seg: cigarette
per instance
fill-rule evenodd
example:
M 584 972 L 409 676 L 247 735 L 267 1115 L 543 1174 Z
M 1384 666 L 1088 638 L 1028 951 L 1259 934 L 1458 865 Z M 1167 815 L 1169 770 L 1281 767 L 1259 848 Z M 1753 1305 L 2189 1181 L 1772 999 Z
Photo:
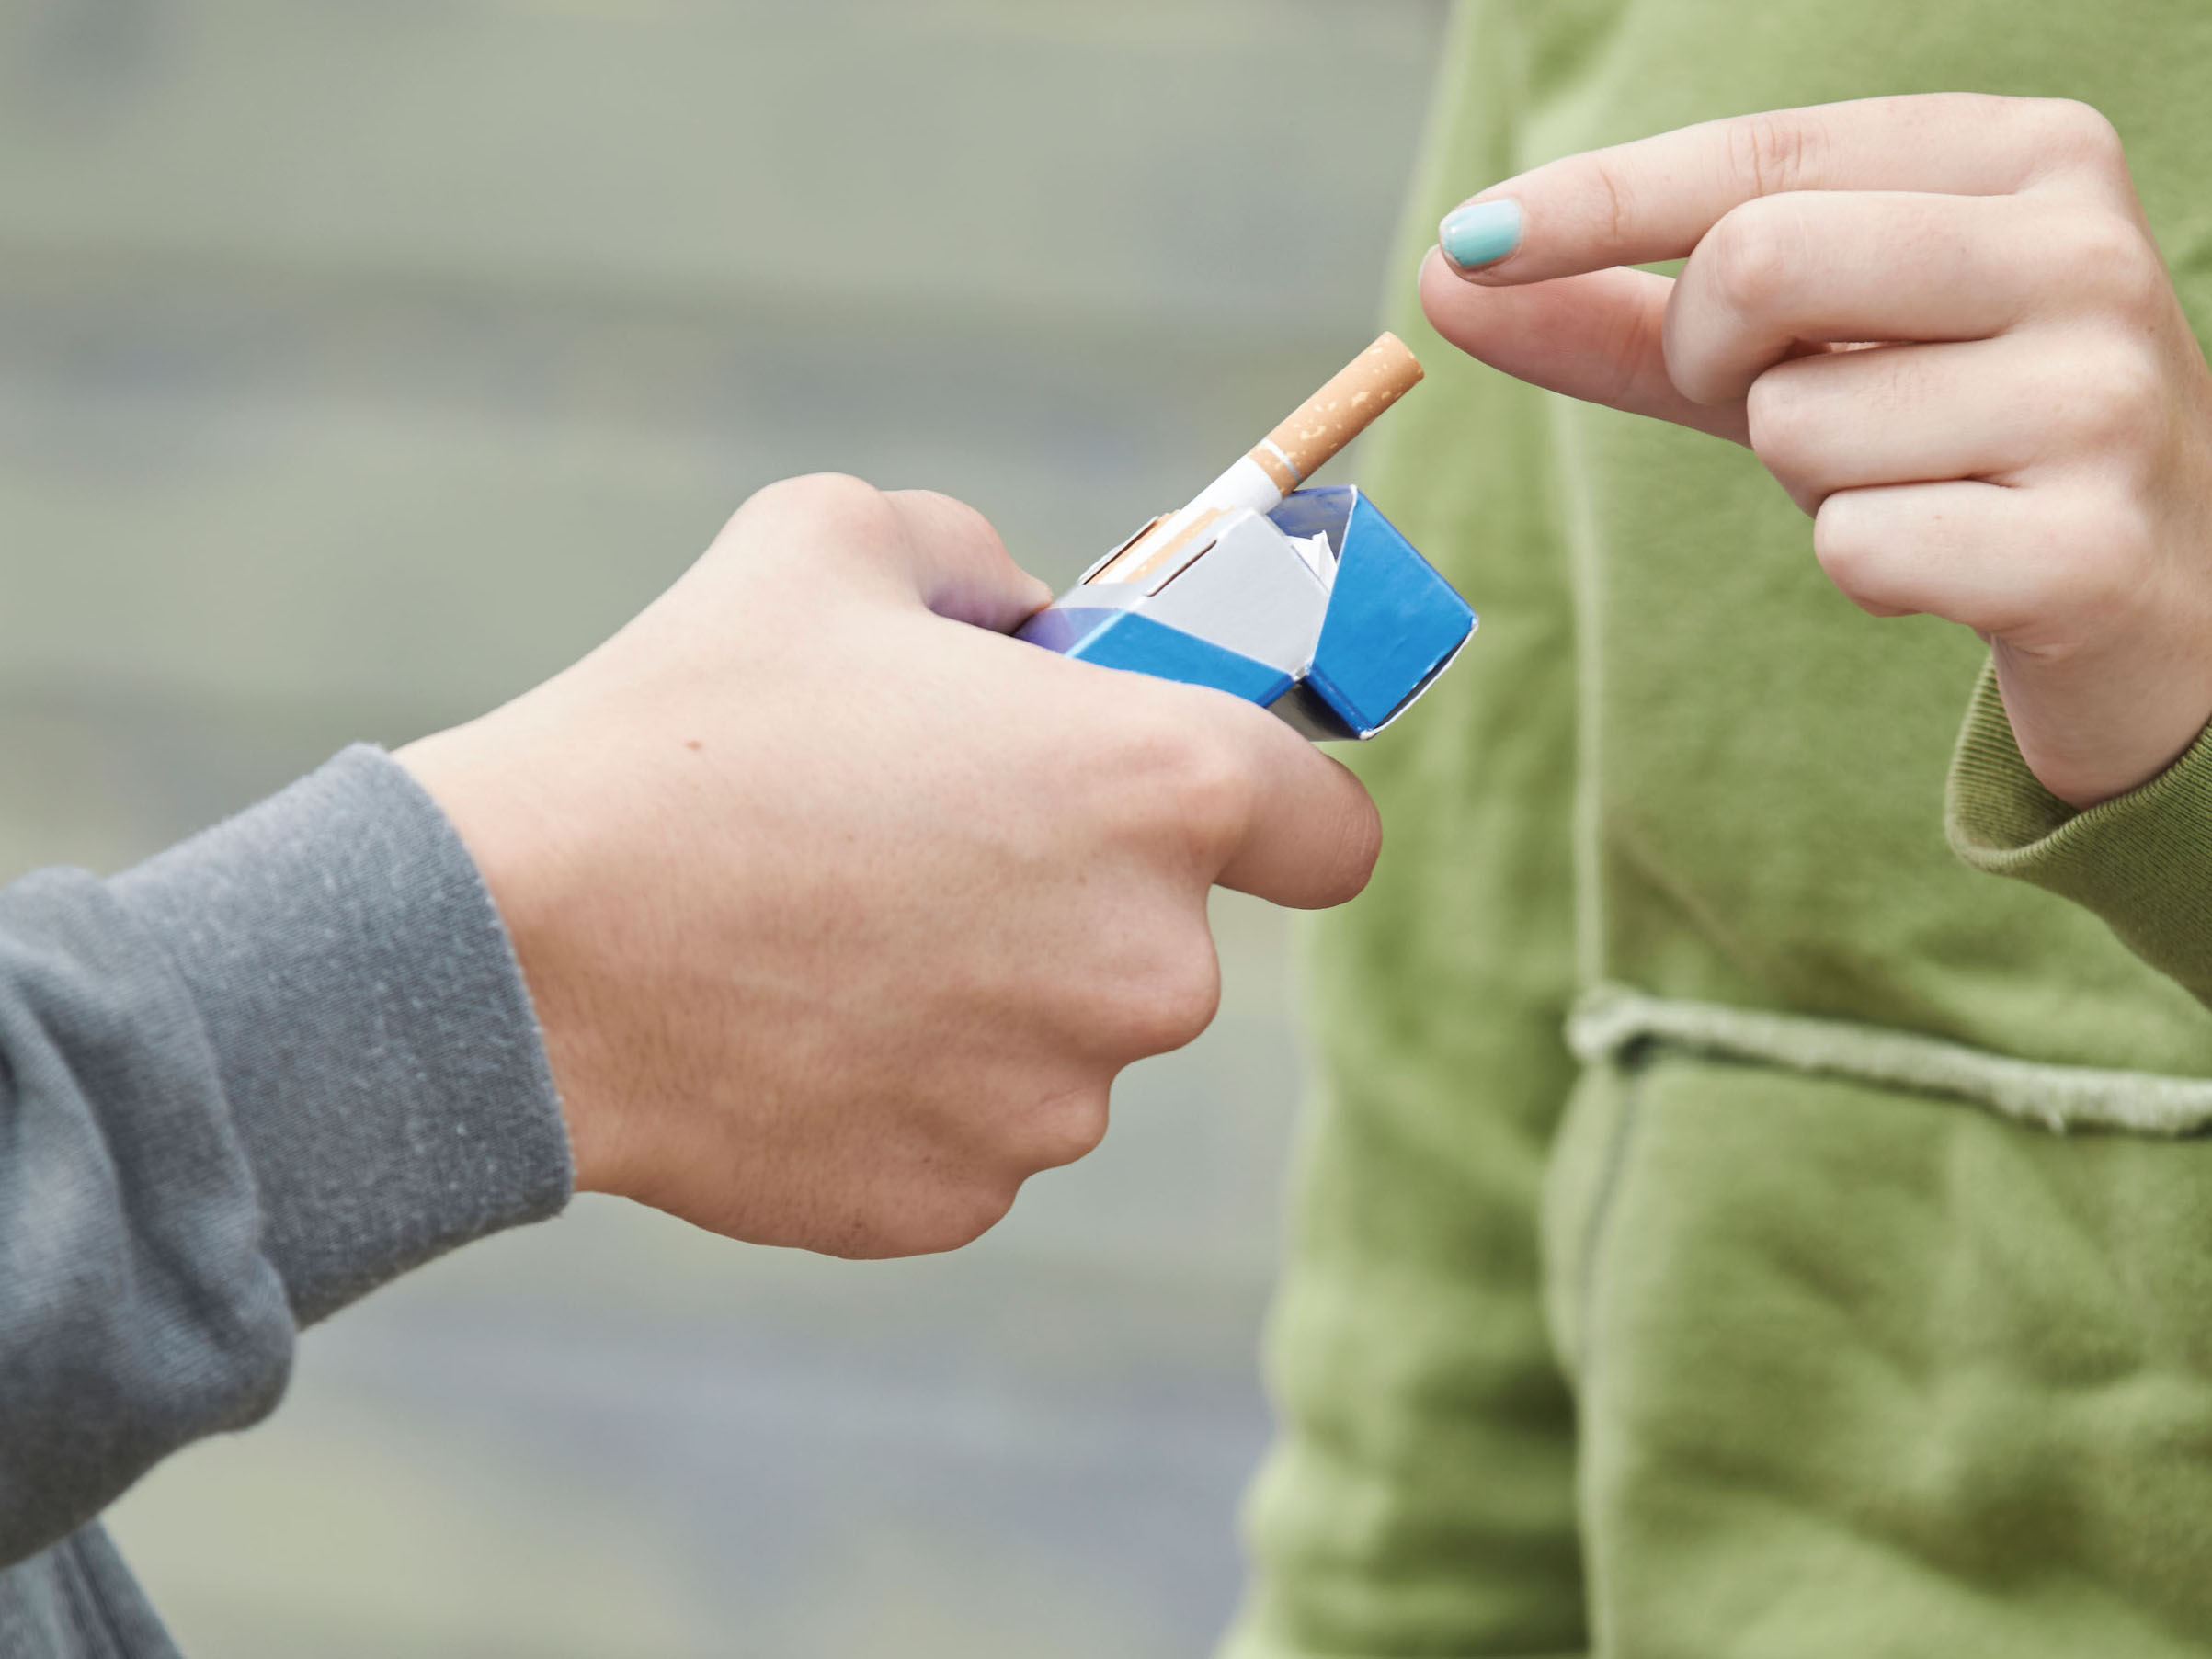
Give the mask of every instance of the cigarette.
M 1089 583 L 1163 583 L 1203 548 L 1202 533 L 1220 518 L 1240 508 L 1269 513 L 1424 377 L 1414 354 L 1393 334 L 1385 332 L 1181 510 L 1153 521 L 1090 574 Z

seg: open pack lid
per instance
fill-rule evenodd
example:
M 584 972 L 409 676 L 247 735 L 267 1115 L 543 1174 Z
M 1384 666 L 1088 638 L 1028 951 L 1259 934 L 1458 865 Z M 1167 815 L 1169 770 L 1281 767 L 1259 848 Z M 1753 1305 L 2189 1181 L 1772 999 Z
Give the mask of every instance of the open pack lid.
M 1241 510 L 1224 518 L 1212 543 L 1154 585 L 1086 580 L 1023 626 L 1019 637 L 1086 661 L 1221 689 L 1264 706 L 1316 739 L 1363 739 L 1386 727 L 1442 671 L 1477 625 L 1472 609 L 1355 486 L 1340 485 L 1295 492 L 1267 516 Z

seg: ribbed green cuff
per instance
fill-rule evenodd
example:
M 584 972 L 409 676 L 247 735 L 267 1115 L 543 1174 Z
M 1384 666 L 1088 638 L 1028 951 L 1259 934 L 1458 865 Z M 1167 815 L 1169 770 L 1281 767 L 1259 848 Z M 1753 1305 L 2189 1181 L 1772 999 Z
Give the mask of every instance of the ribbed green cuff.
M 1978 869 L 2022 880 L 2075 901 L 2101 916 L 2136 954 L 2209 1001 L 2212 994 L 2212 727 L 2166 770 L 2127 793 L 2079 812 L 2044 789 L 2022 758 L 1991 670 L 1986 669 L 1975 691 L 1954 760 L 1947 790 L 1945 832 L 1957 856 Z

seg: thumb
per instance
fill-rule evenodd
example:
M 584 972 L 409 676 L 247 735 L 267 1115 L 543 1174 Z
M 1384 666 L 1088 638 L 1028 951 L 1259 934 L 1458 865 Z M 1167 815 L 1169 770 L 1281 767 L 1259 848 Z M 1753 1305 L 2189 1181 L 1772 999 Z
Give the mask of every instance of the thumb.
M 936 614 L 1001 632 L 1009 632 L 1053 598 L 1051 587 L 1016 564 L 996 530 L 979 511 L 950 496 L 923 489 L 887 492 L 884 498 L 903 524 L 911 552 L 918 593 L 925 605 Z
M 1469 355 L 1518 379 L 1578 399 L 1654 417 L 1749 445 L 1749 432 L 1743 402 L 1702 406 L 1682 396 L 1669 378 L 1664 357 L 1663 326 L 1673 279 L 1624 267 L 1509 287 L 1477 285 L 1459 277 L 1439 251 L 1431 250 L 1419 276 L 1422 307 L 1439 334 Z

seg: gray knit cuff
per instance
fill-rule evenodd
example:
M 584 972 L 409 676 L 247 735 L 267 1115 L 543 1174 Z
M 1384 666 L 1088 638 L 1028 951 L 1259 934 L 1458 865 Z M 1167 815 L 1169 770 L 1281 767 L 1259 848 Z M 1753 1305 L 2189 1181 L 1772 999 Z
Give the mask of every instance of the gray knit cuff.
M 295 1318 L 310 1324 L 405 1270 L 474 1238 L 558 1212 L 573 1185 L 568 1142 L 531 1004 L 500 917 L 465 847 L 429 796 L 382 750 L 356 745 L 275 797 L 113 879 L 114 896 L 165 946 L 193 995 L 214 1051 L 236 1131 L 251 1164 L 266 1221 L 265 1249 L 283 1278 Z

